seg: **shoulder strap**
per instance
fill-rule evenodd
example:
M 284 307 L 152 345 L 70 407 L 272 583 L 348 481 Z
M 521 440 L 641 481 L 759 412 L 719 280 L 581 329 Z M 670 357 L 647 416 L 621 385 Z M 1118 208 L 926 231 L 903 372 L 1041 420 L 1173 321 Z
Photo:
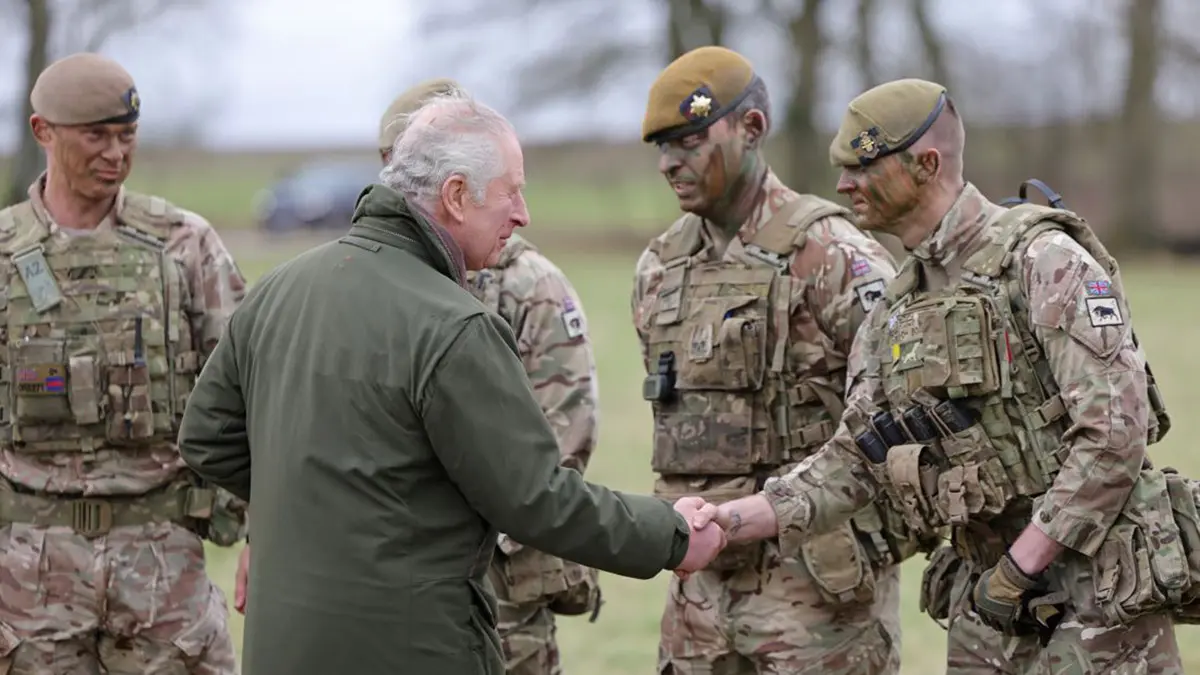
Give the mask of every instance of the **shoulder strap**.
M 10 206 L 0 211 L 0 255 L 10 256 L 23 250 L 39 244 L 49 236 L 50 231 L 37 216 L 32 203 L 27 200 Z
M 993 226 L 995 231 L 990 242 L 965 261 L 963 267 L 967 272 L 993 279 L 1000 277 L 1014 261 L 1022 248 L 1043 232 L 1051 230 L 1063 230 L 1093 256 L 1110 275 L 1117 275 L 1118 269 L 1115 261 L 1081 217 L 1071 211 L 1029 203 L 1021 203 L 1006 209 Z
M 688 213 L 676 221 L 664 236 L 652 239 L 648 248 L 658 256 L 662 262 L 666 263 L 695 254 L 702 247 L 701 230 L 702 222 L 701 217 Z
M 814 195 L 797 195 L 795 199 L 784 204 L 763 227 L 758 230 L 746 246 L 748 250 L 752 248 L 780 256 L 790 255 L 796 249 L 803 248 L 810 228 L 821 219 L 835 215 L 841 215 L 848 218 L 853 214 L 850 210 L 838 204 Z
M 169 240 L 171 228 L 181 223 L 184 217 L 182 211 L 166 200 L 160 197 L 146 195 L 126 190 L 121 212 L 121 225 L 116 228 L 121 232 L 139 239 L 149 237 L 161 247 Z
M 903 261 L 896 275 L 887 286 L 885 297 L 885 302 L 890 306 L 915 291 L 920 281 L 920 267 L 916 259 L 912 256 L 908 256 Z

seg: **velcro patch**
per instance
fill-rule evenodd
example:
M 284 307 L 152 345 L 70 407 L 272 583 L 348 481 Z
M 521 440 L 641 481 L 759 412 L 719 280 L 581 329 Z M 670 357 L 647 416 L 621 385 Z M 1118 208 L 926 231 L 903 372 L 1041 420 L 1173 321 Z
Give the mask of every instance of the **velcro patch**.
M 1124 324 L 1117 298 L 1111 297 L 1088 297 L 1084 300 L 1089 319 L 1093 327 L 1120 326 Z M 1095 283 L 1090 281 L 1087 292 L 1091 293 L 1091 283 Z
M 17 387 L 19 395 L 32 396 L 63 395 L 66 391 L 66 383 L 65 379 L 66 369 L 65 364 L 28 364 L 17 367 L 16 372 Z
M 851 263 L 851 275 L 855 278 L 864 276 L 872 270 L 870 264 L 865 258 L 854 258 Z
M 877 279 L 861 284 L 854 289 L 858 300 L 865 313 L 869 314 L 876 304 L 884 298 L 886 291 L 886 285 L 884 280 L 880 279 Z
M 561 315 L 562 320 L 567 336 L 572 339 L 577 338 L 584 334 L 585 330 L 584 321 L 582 314 L 571 299 L 567 298 L 564 303 L 564 309 Z

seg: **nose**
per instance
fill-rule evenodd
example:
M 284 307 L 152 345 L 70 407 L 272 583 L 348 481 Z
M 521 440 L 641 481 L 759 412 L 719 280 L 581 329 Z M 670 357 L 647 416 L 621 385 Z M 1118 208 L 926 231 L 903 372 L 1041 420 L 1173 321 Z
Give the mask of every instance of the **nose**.
M 523 194 L 519 194 L 516 207 L 511 218 L 514 227 L 526 227 L 529 223 L 530 217 L 525 199 Z
M 667 152 L 662 152 L 659 157 L 658 164 L 659 171 L 665 176 L 669 176 L 681 166 L 681 161 L 671 153 Z
M 848 194 L 855 190 L 856 185 L 853 179 L 849 175 L 847 171 L 843 169 L 840 174 L 837 182 L 836 191 L 840 194 Z
M 109 162 L 120 163 L 126 154 L 125 146 L 119 138 L 114 137 L 106 144 L 100 156 Z

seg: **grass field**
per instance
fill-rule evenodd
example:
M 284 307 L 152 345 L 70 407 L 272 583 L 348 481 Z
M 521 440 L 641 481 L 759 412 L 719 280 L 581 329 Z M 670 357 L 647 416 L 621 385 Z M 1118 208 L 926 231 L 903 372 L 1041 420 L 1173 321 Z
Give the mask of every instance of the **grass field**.
M 628 294 L 636 251 L 584 254 L 573 248 L 547 248 L 547 252 L 563 267 L 583 297 L 597 354 L 602 405 L 601 441 L 588 473 L 589 479 L 619 489 L 646 493 L 651 489 L 652 475 L 649 469 L 649 408 L 640 398 L 641 367 L 629 318 Z M 1200 433 L 1200 419 L 1190 415 L 1200 407 L 1200 358 L 1194 348 L 1196 326 L 1200 325 L 1200 306 L 1194 291 L 1200 288 L 1200 265 L 1182 266 L 1174 261 L 1150 260 L 1126 264 L 1125 275 L 1132 299 L 1139 336 L 1149 354 L 1175 422 L 1169 438 L 1150 452 L 1157 465 L 1171 464 L 1184 472 L 1200 477 L 1200 454 L 1194 450 L 1193 441 Z M 648 583 L 604 574 L 602 580 L 606 604 L 595 625 L 582 618 L 559 619 L 560 642 L 567 675 L 646 675 L 654 671 L 659 616 L 669 575 L 663 573 Z M 916 595 L 923 559 L 910 561 L 904 571 L 904 673 L 925 675 L 944 672 L 945 633 L 938 625 L 916 611 Z M 252 279 L 305 245 L 305 241 L 269 245 L 241 232 L 228 236 L 245 273 Z M 211 571 L 232 602 L 233 572 L 238 548 L 209 550 Z M 1182 626 L 1177 632 L 1184 649 L 1187 670 L 1200 672 L 1200 629 Z M 233 613 L 231 629 L 240 646 L 242 624 L 240 615 Z M 536 226 L 527 235 L 537 242 Z

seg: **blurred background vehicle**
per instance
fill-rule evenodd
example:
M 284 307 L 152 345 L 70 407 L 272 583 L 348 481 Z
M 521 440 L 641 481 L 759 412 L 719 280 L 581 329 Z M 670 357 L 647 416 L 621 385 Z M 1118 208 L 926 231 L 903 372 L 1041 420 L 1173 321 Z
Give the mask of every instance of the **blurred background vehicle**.
M 264 232 L 281 233 L 307 230 L 346 229 L 359 195 L 367 185 L 378 180 L 380 167 L 377 161 L 320 160 L 306 163 L 291 171 L 273 184 L 259 191 L 254 198 L 255 223 Z

